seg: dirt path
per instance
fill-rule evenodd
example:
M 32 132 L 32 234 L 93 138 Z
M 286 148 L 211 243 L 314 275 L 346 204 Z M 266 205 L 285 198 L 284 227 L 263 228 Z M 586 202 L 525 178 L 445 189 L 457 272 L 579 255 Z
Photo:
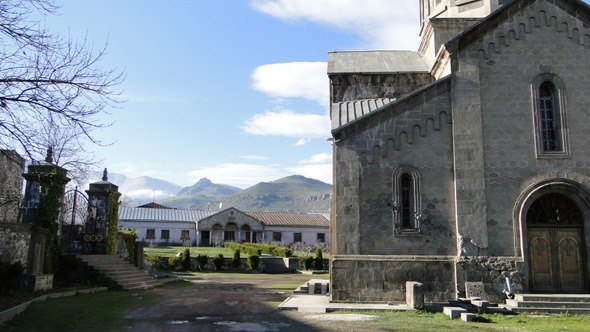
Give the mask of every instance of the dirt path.
M 134 331 L 277 331 L 351 331 L 349 324 L 337 324 L 333 321 L 322 319 L 321 315 L 291 311 L 280 311 L 275 307 L 292 293 L 293 288 L 285 289 L 285 285 L 294 284 L 301 284 L 312 278 L 308 276 L 292 274 L 260 275 L 244 275 L 217 276 L 209 278 L 207 276 L 191 278 L 193 285 L 186 287 L 159 288 L 151 291 L 162 295 L 166 299 L 154 305 L 128 312 L 126 317 L 135 319 L 139 322 L 129 328 Z

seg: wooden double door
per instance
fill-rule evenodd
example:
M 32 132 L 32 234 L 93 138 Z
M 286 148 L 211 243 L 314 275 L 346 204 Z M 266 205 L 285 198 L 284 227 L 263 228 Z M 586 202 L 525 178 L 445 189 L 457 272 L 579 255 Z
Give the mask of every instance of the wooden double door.
M 567 293 L 583 293 L 587 291 L 585 266 L 586 262 L 585 244 L 582 214 L 576 204 L 567 197 L 560 194 L 548 194 L 537 199 L 531 206 L 527 215 L 527 230 L 531 291 L 536 292 Z

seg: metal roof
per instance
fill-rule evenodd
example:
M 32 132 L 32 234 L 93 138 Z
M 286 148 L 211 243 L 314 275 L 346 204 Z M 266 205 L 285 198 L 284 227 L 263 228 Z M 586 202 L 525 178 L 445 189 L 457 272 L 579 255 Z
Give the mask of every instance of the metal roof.
M 148 221 L 171 222 L 196 222 L 217 212 L 215 211 L 191 210 L 168 209 L 148 208 L 121 207 L 119 209 L 119 219 L 123 221 Z
M 394 98 L 380 98 L 376 99 L 367 99 L 334 103 L 332 104 L 331 117 L 331 130 L 337 129 L 366 115 L 391 103 L 397 99 Z
M 378 73 L 429 72 L 430 68 L 424 56 L 417 52 L 413 51 L 354 51 L 350 52 L 328 52 L 328 74 L 365 73 Z
M 320 214 L 287 213 L 275 212 L 243 212 L 246 214 L 261 221 L 267 226 L 287 226 L 310 227 L 329 227 L 329 220 L 324 215 Z

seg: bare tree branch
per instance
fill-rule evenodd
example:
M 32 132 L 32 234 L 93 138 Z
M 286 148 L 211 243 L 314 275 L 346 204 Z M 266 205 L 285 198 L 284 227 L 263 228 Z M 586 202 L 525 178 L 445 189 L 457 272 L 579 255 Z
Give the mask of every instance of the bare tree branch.
M 86 38 L 79 40 L 65 39 L 51 33 L 41 26 L 40 22 L 32 19 L 33 15 L 55 15 L 59 7 L 51 0 L 0 0 L 0 148 L 15 149 L 26 154 L 33 160 L 42 160 L 47 147 L 51 146 L 59 157 L 55 161 L 62 166 L 81 168 L 90 166 L 92 158 L 87 159 L 81 156 L 92 154 L 84 148 L 87 143 L 102 145 L 93 135 L 93 131 L 111 125 L 97 120 L 97 116 L 106 112 L 106 108 L 115 106 L 119 103 L 116 88 L 123 80 L 122 74 L 113 70 L 105 70 L 99 65 L 105 54 L 106 46 L 96 52 Z

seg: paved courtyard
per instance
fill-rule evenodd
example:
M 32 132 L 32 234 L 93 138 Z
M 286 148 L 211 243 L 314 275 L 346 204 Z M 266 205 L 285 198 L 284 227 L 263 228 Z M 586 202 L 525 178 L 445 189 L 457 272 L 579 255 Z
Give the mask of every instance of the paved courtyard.
M 326 314 L 316 311 L 279 311 L 276 306 L 291 294 L 292 289 L 277 290 L 277 285 L 294 284 L 302 284 L 311 278 L 307 275 L 287 274 L 251 275 L 237 275 L 206 277 L 186 277 L 194 284 L 187 287 L 169 287 L 150 290 L 162 295 L 165 299 L 157 304 L 128 312 L 127 317 L 136 319 L 137 324 L 130 326 L 130 330 L 147 331 L 345 331 L 354 331 L 354 325 L 373 316 L 361 314 Z

